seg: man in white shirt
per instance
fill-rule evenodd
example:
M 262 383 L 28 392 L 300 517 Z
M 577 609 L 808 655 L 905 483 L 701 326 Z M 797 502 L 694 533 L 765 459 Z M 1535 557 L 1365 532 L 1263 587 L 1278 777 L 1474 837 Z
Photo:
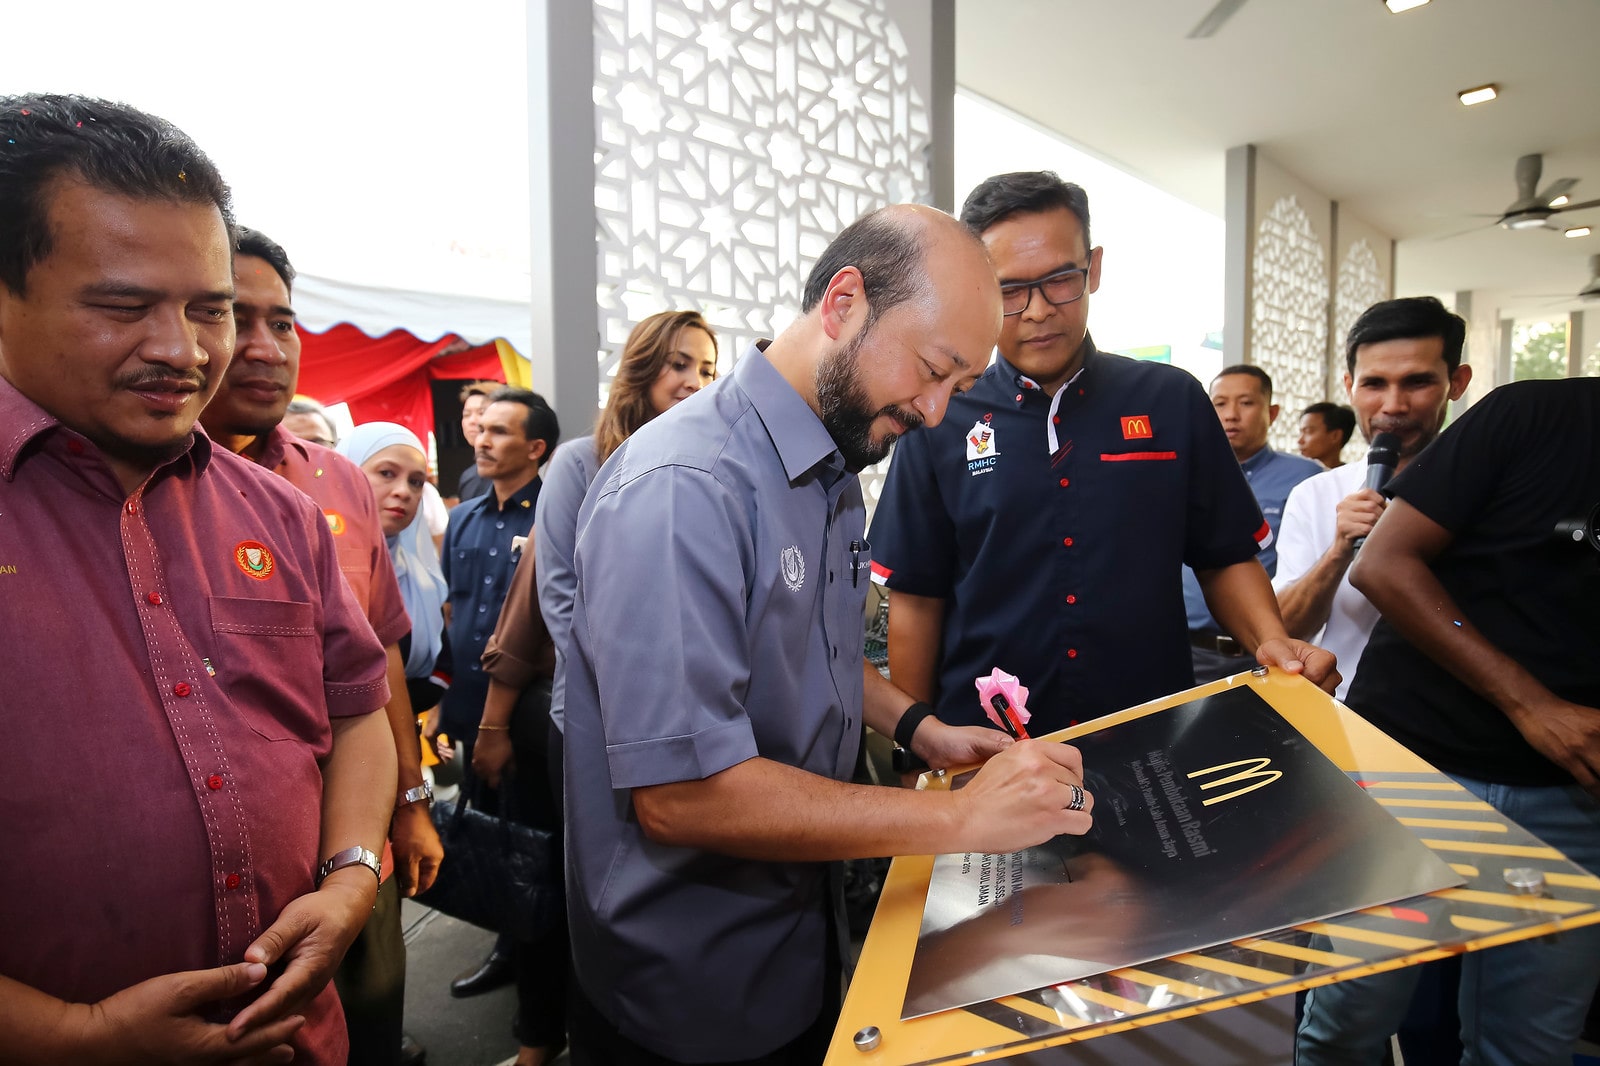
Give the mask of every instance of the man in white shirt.
M 1351 463 L 1306 479 L 1292 490 L 1285 506 L 1278 542 L 1278 562 L 1273 584 L 1289 636 L 1310 641 L 1336 654 L 1343 678 L 1335 693 L 1342 700 L 1356 674 L 1361 653 L 1379 616 L 1376 608 L 1351 585 L 1346 574 L 1357 552 L 1356 542 L 1370 532 L 1387 504 L 1380 492 L 1365 488 L 1366 464 Z M 1450 401 L 1460 398 L 1471 379 L 1471 367 L 1460 363 L 1466 323 L 1433 297 L 1386 300 L 1365 310 L 1348 335 L 1345 386 L 1365 440 L 1385 431 L 1400 436 L 1398 470 L 1404 468 L 1441 431 Z

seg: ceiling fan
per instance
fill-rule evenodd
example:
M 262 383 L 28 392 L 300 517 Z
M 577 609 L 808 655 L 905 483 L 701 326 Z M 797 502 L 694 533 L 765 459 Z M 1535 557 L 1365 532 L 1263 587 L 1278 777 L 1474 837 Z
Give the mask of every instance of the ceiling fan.
M 1505 208 L 1495 224 L 1507 229 L 1516 230 L 1542 228 L 1559 230 L 1565 228 L 1552 217 L 1561 213 L 1600 206 L 1600 199 L 1574 203 L 1565 202 L 1567 191 L 1577 184 L 1580 179 L 1568 177 L 1555 180 L 1541 190 L 1536 191 L 1542 173 L 1542 155 L 1530 154 L 1518 158 L 1515 168 L 1517 199 Z
M 1201 21 L 1185 36 L 1189 39 L 1200 39 L 1212 37 L 1242 6 L 1247 0 L 1218 0 Z
M 1460 216 L 1494 219 L 1466 230 L 1433 238 L 1437 241 L 1448 240 L 1495 226 L 1510 230 L 1547 229 L 1561 231 L 1566 228 L 1555 216 L 1569 212 L 1600 206 L 1600 199 L 1570 203 L 1566 194 L 1581 179 L 1569 177 L 1555 180 L 1541 190 L 1537 189 L 1542 171 L 1542 155 L 1536 153 L 1522 156 L 1517 160 L 1514 172 L 1518 197 L 1500 213 Z
M 1586 285 L 1577 294 L 1578 298 L 1585 301 L 1591 301 L 1600 300 L 1600 255 L 1594 255 L 1589 258 L 1590 270 L 1590 277 Z

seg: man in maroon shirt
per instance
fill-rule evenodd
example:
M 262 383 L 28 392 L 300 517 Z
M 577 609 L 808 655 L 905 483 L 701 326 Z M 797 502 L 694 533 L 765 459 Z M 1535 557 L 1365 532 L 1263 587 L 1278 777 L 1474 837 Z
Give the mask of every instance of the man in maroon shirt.
M 334 539 L 319 509 L 283 481 L 213 445 L 193 424 L 231 357 L 234 340 L 228 191 L 212 164 L 180 130 L 125 106 L 65 96 L 0 97 L 0 644 L 7 658 L 0 724 L 28 756 L 9 768 L 7 861 L 0 865 L 0 1043 L 9 1062 L 279 1062 L 344 1063 L 346 1039 L 338 1000 L 328 982 L 377 897 L 376 858 L 392 808 L 395 749 L 379 709 L 388 699 L 385 654 L 340 574 Z
M 259 232 L 241 225 L 235 235 L 233 310 L 237 335 L 233 358 L 200 422 L 214 442 L 285 478 L 319 505 L 333 534 L 341 568 L 387 654 L 390 700 L 385 711 L 397 751 L 399 774 L 395 811 L 388 834 L 393 856 L 385 855 L 385 876 L 374 912 L 340 968 L 336 981 L 344 1006 L 351 1045 L 351 1066 L 385 1066 L 421 1060 L 422 1050 L 402 1035 L 406 955 L 400 916 L 400 891 L 409 897 L 430 887 L 444 851 L 428 812 L 431 794 L 423 780 L 417 727 L 407 691 L 399 643 L 411 629 L 379 520 L 371 485 L 362 470 L 336 451 L 297 438 L 282 425 L 298 381 L 301 347 L 291 303 L 294 270 L 284 249 Z

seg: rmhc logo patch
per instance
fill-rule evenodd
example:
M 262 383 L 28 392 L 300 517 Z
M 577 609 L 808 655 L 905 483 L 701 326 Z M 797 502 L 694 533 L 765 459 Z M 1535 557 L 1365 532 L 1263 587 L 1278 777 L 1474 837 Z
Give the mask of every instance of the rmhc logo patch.
M 994 468 L 999 453 L 995 431 L 992 426 L 980 420 L 976 421 L 966 437 L 966 456 L 969 473 L 974 475 L 990 471 Z

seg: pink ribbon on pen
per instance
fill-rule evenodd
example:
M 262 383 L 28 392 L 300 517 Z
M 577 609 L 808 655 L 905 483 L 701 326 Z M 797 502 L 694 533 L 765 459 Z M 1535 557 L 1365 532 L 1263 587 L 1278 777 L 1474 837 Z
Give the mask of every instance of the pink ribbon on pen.
M 1026 706 L 1029 690 L 1019 682 L 1017 677 L 996 668 L 988 675 L 974 680 L 984 712 L 996 726 L 1019 739 L 1027 739 L 1027 732 L 1022 728 L 1032 717 Z M 1014 717 L 1014 722 L 1007 722 L 1001 708 L 1009 710 Z

